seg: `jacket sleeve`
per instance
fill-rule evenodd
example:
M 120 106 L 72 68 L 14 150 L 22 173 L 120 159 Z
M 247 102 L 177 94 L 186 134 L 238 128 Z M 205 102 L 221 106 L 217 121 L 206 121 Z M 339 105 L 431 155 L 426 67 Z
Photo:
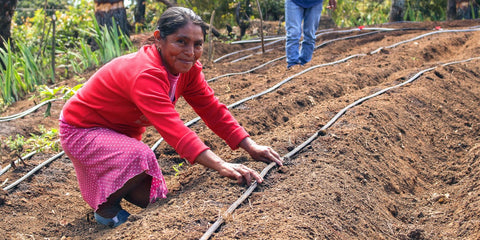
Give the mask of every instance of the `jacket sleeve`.
M 148 120 L 156 129 L 168 144 L 172 146 L 182 158 L 186 158 L 192 165 L 198 155 L 209 148 L 201 140 L 198 135 L 184 124 L 174 106 L 169 98 L 168 93 L 170 86 L 166 73 L 162 70 L 157 69 L 153 69 L 141 73 L 137 78 L 135 83 L 131 91 L 132 100 Z
M 199 62 L 197 63 L 188 74 L 185 75 L 186 78 L 183 95 L 184 98 L 210 129 L 227 143 L 231 149 L 236 150 L 240 142 L 249 135 L 245 130 L 232 115 L 225 104 L 221 103 L 215 95 L 213 90 L 207 83 L 201 70 L 201 66 Z

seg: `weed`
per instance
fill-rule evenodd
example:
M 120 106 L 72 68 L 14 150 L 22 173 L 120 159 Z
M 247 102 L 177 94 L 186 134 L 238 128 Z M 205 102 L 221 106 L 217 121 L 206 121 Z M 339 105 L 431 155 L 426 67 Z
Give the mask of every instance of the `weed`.
M 175 176 L 178 176 L 180 173 L 180 168 L 182 167 L 183 163 L 178 163 L 180 164 L 175 165 L 172 167 L 175 171 L 175 173 L 176 171 Z
M 42 102 L 58 99 L 57 93 L 62 93 L 63 95 L 61 98 L 66 101 L 67 100 L 73 96 L 78 90 L 80 88 L 84 85 L 83 84 L 79 84 L 72 88 L 71 88 L 63 86 L 57 87 L 53 89 L 52 89 L 45 85 L 43 85 L 39 87 L 40 95 L 42 98 Z M 50 116 L 51 102 L 49 102 L 47 106 L 47 109 L 44 115 L 46 117 Z
M 57 140 L 58 136 L 58 130 L 54 128 L 47 130 L 44 126 L 40 125 L 39 127 L 40 135 L 30 134 L 30 137 L 26 140 L 25 137 L 18 134 L 14 137 L 10 135 L 4 142 L 5 146 L 6 146 L 12 151 L 14 151 L 15 156 L 21 159 L 21 153 L 24 152 L 28 153 L 35 151 L 43 151 L 47 149 L 50 149 L 54 151 L 59 151 L 59 145 Z

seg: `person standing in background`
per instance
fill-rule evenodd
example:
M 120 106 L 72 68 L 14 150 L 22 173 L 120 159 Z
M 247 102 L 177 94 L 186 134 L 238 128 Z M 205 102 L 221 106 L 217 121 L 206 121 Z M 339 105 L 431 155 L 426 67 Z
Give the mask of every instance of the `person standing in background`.
M 319 25 L 323 4 L 323 0 L 285 0 L 285 17 L 286 39 L 286 47 L 287 69 L 298 64 L 303 65 L 310 61 L 312 57 L 315 45 L 315 33 Z M 328 8 L 335 11 L 337 2 L 336 0 L 329 0 L 329 4 Z M 299 48 L 301 36 L 303 28 L 303 39 L 301 48 Z

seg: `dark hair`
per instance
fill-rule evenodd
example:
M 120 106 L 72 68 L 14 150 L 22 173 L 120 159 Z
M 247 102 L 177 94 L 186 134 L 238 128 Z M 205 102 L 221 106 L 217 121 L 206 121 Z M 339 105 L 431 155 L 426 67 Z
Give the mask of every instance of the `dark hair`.
M 160 32 L 160 36 L 164 39 L 169 35 L 175 33 L 179 29 L 186 25 L 190 22 L 201 27 L 205 39 L 206 31 L 206 25 L 201 18 L 194 12 L 190 9 L 182 7 L 170 7 L 163 13 L 157 23 L 157 28 Z

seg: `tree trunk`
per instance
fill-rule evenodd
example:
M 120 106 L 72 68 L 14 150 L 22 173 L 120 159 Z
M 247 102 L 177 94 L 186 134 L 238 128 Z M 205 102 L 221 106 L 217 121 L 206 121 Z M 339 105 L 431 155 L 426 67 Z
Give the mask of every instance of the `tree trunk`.
M 245 34 L 247 29 L 250 25 L 250 18 L 252 10 L 250 8 L 250 2 L 249 0 L 245 0 L 245 3 L 239 2 L 236 7 L 235 14 L 236 21 L 240 29 L 240 37 L 238 38 L 242 39 Z
M 0 0 L 0 48 L 5 49 L 4 41 L 7 43 L 11 36 L 11 23 L 14 12 L 17 4 L 17 0 Z
M 136 3 L 134 13 L 134 17 L 135 23 L 138 23 L 143 24 L 145 20 L 145 11 L 146 9 L 145 4 L 145 0 L 136 0 Z
M 448 0 L 447 5 L 447 20 L 454 20 L 456 17 L 456 0 Z
M 113 24 L 112 19 L 113 18 L 116 24 L 121 31 L 129 37 L 129 25 L 127 19 L 126 11 L 124 7 L 124 0 L 95 0 L 95 16 L 97 21 L 100 26 L 105 26 L 111 28 Z
M 392 22 L 403 21 L 405 12 L 405 0 L 393 0 L 392 3 L 390 11 L 389 21 Z

